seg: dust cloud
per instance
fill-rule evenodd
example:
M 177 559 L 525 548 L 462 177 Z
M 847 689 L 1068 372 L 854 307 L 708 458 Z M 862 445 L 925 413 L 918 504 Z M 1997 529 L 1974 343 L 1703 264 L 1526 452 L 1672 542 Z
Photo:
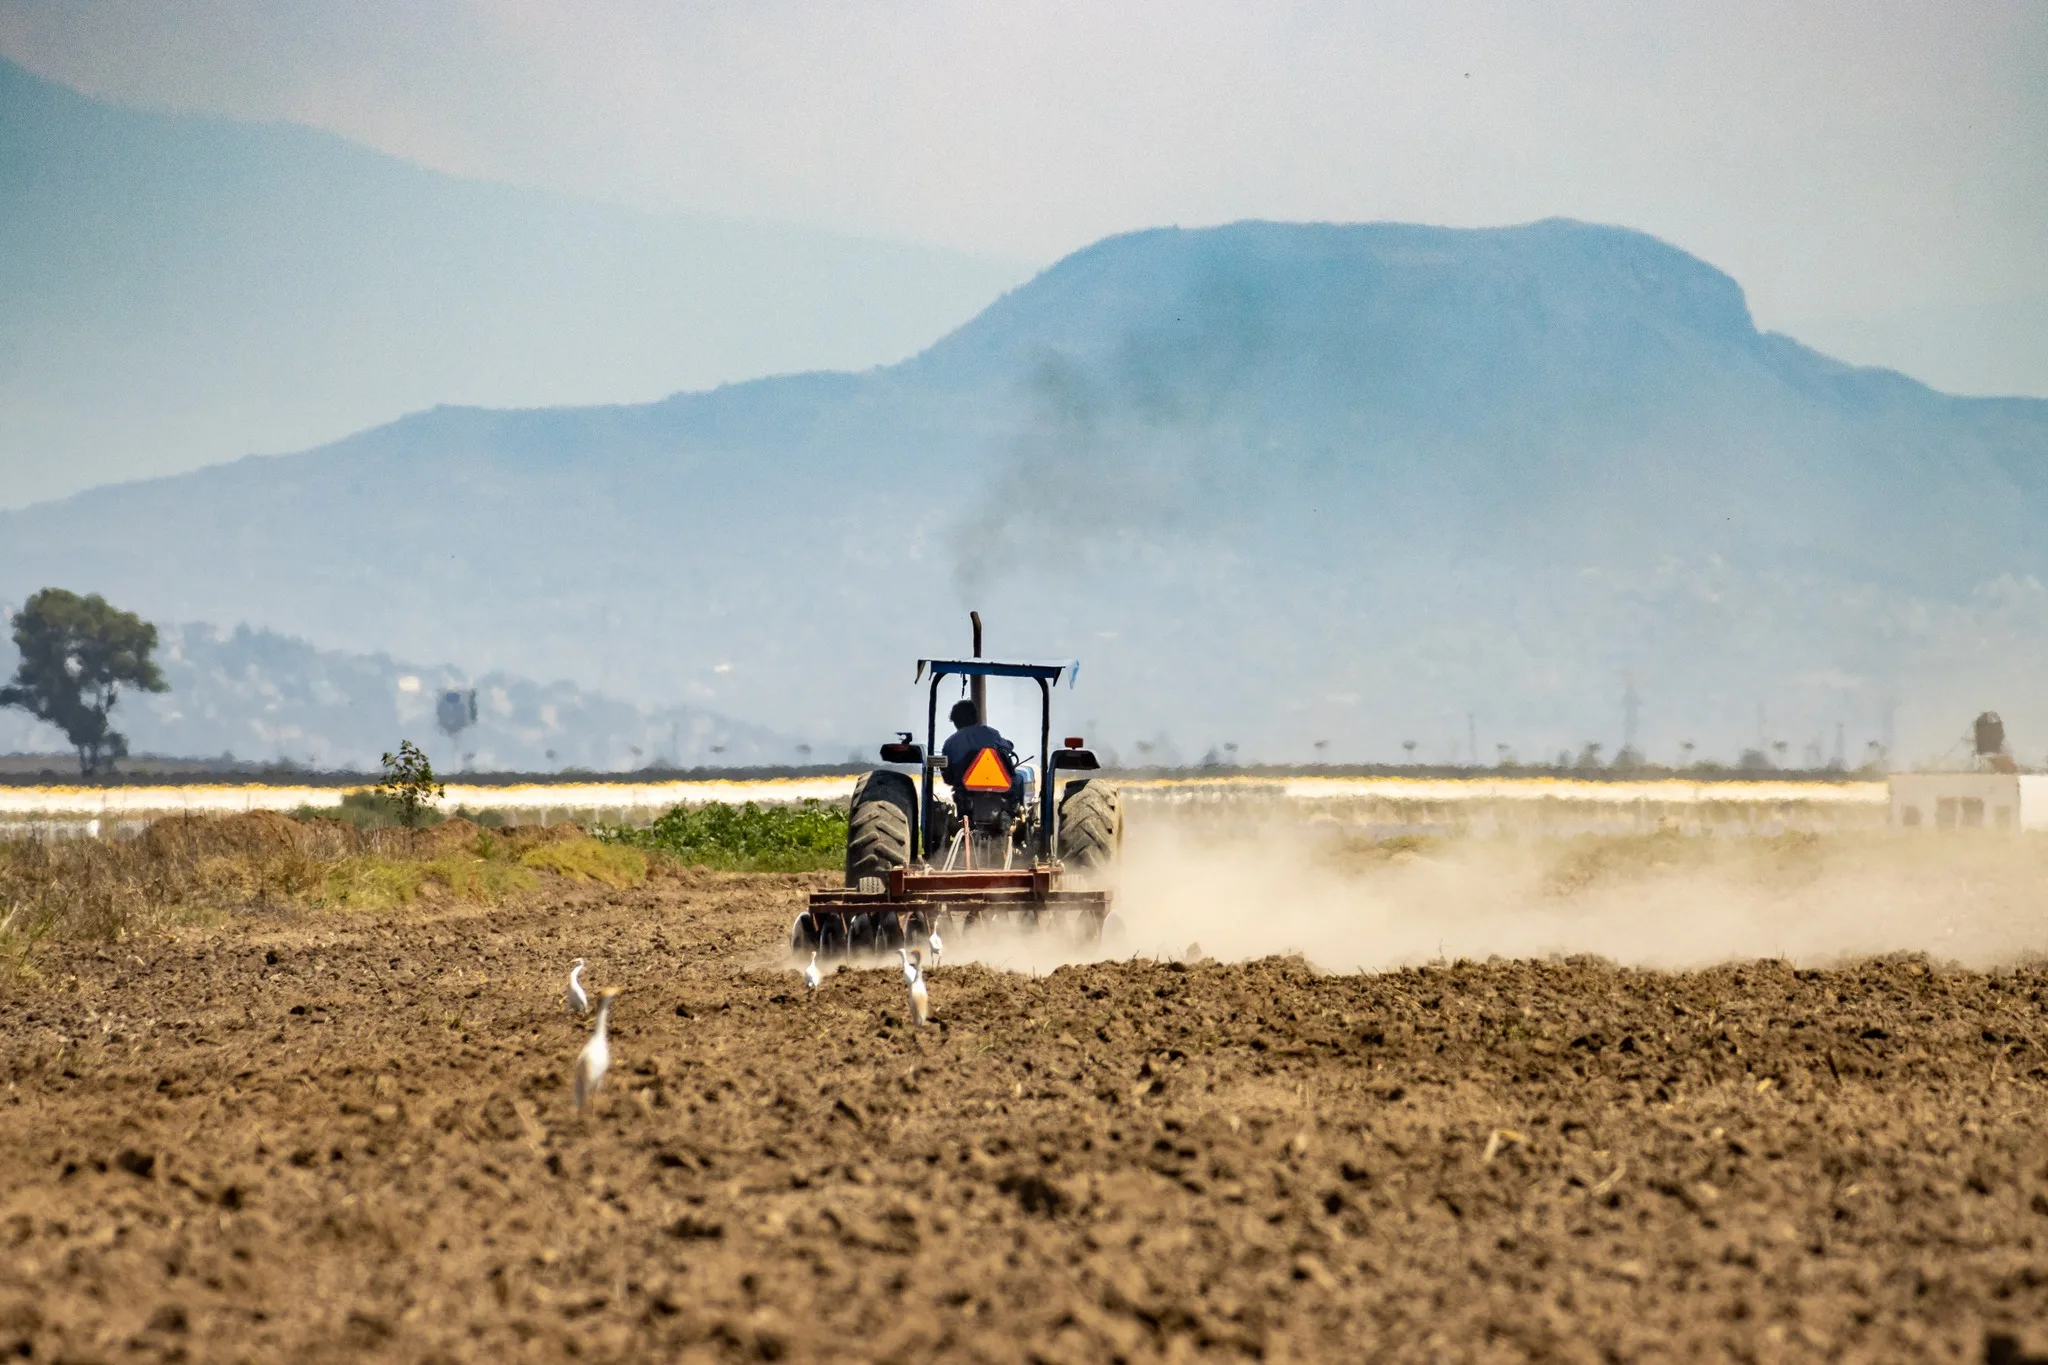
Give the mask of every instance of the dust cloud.
M 1626 966 L 1680 969 L 1742 959 L 1777 958 L 1805 967 L 1895 953 L 1916 953 L 1978 969 L 2014 964 L 2048 953 L 2048 840 L 1997 835 L 1959 838 L 1868 832 L 1771 838 L 1666 836 L 1562 839 L 1453 839 L 1415 849 L 1345 843 L 1283 819 L 1219 838 L 1212 827 L 1148 819 L 1133 823 L 1115 889 L 1115 920 L 1103 945 L 1080 945 L 1053 936 L 983 932 L 948 957 L 1032 972 L 1107 957 L 1247 959 L 1297 953 L 1325 972 L 1379 971 L 1436 960 L 1596 955 Z
M 1628 966 L 1684 968 L 1762 956 L 1814 967 L 1851 958 L 1912 951 L 1978 968 L 2011 963 L 2048 950 L 2048 847 L 2011 836 L 1956 840 L 1871 833 L 1774 839 L 1643 837 L 1562 841 L 1450 841 L 1425 850 L 1348 856 L 1299 828 L 1275 823 L 1253 837 L 1218 841 L 1167 822 L 1133 828 L 1116 894 L 1131 948 L 1148 955 L 1185 956 L 1192 946 L 1222 961 L 1297 952 L 1327 971 L 1381 970 L 1438 959 L 1594 954 Z

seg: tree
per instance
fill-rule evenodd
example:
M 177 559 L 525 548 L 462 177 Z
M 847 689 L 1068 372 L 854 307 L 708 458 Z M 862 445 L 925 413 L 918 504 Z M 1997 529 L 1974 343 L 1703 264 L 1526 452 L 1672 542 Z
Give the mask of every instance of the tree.
M 408 828 L 416 827 L 431 802 L 445 796 L 445 788 L 439 783 L 425 754 L 408 740 L 402 740 L 398 754 L 384 753 L 381 757 L 385 777 L 377 786 L 377 792 L 396 806 L 401 823 Z
M 47 588 L 31 596 L 12 620 L 14 643 L 22 658 L 12 681 L 0 690 L 0 706 L 18 707 L 63 731 L 78 753 L 82 773 L 90 776 L 111 770 L 112 764 L 128 752 L 125 737 L 110 727 L 108 718 L 124 686 L 158 694 L 169 689 L 150 656 L 158 641 L 155 626 L 112 606 L 97 594 L 81 597 L 64 589 Z

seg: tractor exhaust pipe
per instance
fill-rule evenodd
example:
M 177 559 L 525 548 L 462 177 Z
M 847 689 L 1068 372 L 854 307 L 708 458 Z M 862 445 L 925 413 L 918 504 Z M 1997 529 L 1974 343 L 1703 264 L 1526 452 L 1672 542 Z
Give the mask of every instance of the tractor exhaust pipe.
M 970 697 L 974 705 L 977 723 L 987 723 L 986 696 L 986 679 L 980 675 L 970 679 Z M 978 611 L 970 611 L 970 618 L 972 625 L 972 657 L 981 658 L 983 653 L 982 623 Z

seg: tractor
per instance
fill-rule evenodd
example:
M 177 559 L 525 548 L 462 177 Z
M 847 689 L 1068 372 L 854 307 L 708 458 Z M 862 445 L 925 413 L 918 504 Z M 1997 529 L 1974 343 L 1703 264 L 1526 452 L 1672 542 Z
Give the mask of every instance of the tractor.
M 791 928 L 791 951 L 831 958 L 925 946 L 934 930 L 962 945 L 983 929 L 999 926 L 1053 930 L 1076 942 L 1095 942 L 1116 931 L 1109 890 L 1093 885 L 1068 885 L 1070 875 L 1093 883 L 1109 871 L 1122 853 L 1122 814 L 1116 787 L 1086 776 L 1100 765 L 1079 736 L 1052 747 L 1052 691 L 1078 665 L 983 659 L 979 614 L 974 615 L 974 657 L 917 660 L 915 681 L 929 680 L 925 742 L 920 746 L 908 731 L 880 747 L 884 767 L 859 778 L 850 801 L 844 887 L 814 892 Z M 986 718 L 985 689 L 989 678 L 1035 682 L 1041 703 L 1037 757 L 1012 764 L 999 749 L 984 748 L 969 759 L 955 795 L 943 790 L 947 760 L 938 748 L 940 686 L 949 678 L 964 681 L 979 717 Z

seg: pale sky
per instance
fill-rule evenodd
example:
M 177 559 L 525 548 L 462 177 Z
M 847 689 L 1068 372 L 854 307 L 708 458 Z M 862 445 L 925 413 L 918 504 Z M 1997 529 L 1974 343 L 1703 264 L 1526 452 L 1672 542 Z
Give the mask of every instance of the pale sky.
M 144 106 L 304 122 L 437 169 L 693 213 L 788 222 L 1044 263 L 1108 233 L 1164 223 L 1207 224 L 1247 217 L 1497 224 L 1561 215 L 1643 228 L 1708 259 L 1739 279 L 1763 325 L 1845 336 L 1951 334 L 1918 369 L 1939 369 L 1958 344 L 2019 378 L 1923 375 L 1955 388 L 2012 389 L 2048 354 L 2048 3 L 1442 3 L 1399 4 L 1039 3 L 658 3 L 654 0 L 0 0 L 0 54 L 86 92 Z

